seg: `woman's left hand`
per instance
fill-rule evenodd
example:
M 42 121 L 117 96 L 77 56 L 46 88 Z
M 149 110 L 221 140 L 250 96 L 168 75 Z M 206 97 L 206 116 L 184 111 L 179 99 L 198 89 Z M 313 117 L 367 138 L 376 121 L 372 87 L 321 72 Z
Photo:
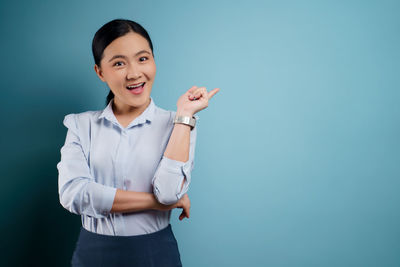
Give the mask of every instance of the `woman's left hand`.
M 177 115 L 186 116 L 192 116 L 199 111 L 204 109 L 208 107 L 208 103 L 211 98 L 219 91 L 219 88 L 216 88 L 209 92 L 208 93 L 205 87 L 201 87 L 193 86 L 184 94 L 178 99 L 177 104 Z

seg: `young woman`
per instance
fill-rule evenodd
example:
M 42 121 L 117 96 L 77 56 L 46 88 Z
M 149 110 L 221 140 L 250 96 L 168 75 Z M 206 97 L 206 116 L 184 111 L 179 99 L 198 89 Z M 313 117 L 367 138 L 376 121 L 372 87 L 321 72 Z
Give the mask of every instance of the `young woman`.
M 172 209 L 181 208 L 180 220 L 190 215 L 190 202 L 187 193 L 191 178 L 196 140 L 195 114 L 208 106 L 208 101 L 219 91 L 218 87 L 208 93 L 205 87 L 193 86 L 178 99 L 176 112 L 164 110 L 156 106 L 150 95 L 156 72 L 152 43 L 146 30 L 137 23 L 129 20 L 113 20 L 101 27 L 96 33 L 93 39 L 92 48 L 95 64 L 94 68 L 99 78 L 108 85 L 110 90 L 104 110 L 65 115 L 64 124 L 68 129 L 65 143 L 61 150 L 61 160 L 57 165 L 59 173 L 59 195 L 62 206 L 73 213 L 81 215 L 82 226 L 72 259 L 72 266 L 181 266 L 179 250 L 169 222 Z

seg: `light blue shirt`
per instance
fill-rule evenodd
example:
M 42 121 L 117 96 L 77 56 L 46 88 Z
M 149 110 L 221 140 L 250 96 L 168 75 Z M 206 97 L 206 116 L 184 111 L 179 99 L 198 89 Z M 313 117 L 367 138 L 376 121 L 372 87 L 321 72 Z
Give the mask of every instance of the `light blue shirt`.
M 165 150 L 172 132 L 175 112 L 163 110 L 155 105 L 152 98 L 150 104 L 142 114 L 136 118 L 125 128 L 117 121 L 112 109 L 112 99 L 104 110 L 92 111 L 66 115 L 63 122 L 68 129 L 65 142 L 61 150 L 61 161 L 56 165 L 59 173 L 58 184 L 60 202 L 64 208 L 73 213 L 81 215 L 82 225 L 86 230 L 99 234 L 125 236 L 146 234 L 158 231 L 168 226 L 170 218 L 171 211 L 148 210 L 128 213 L 110 213 L 117 189 L 133 191 L 154 193 L 159 202 L 165 204 L 171 204 L 176 202 L 187 192 L 191 179 L 191 172 L 193 168 L 196 137 L 196 127 L 190 132 L 190 145 L 189 160 L 185 162 L 176 161 L 163 156 Z M 186 177 L 182 191 L 181 185 Z

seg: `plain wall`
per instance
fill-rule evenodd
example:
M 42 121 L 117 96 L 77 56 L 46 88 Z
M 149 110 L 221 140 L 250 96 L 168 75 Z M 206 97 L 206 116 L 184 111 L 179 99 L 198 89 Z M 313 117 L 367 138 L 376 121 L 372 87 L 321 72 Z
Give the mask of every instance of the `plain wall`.
M 79 216 L 70 213 L 59 204 L 57 164 L 66 133 L 62 121 L 65 114 L 104 109 L 108 89 L 97 77 L 93 69 L 91 41 L 96 30 L 109 20 L 123 18 L 135 20 L 147 29 L 153 41 L 157 72 L 152 94 L 157 106 L 174 110 L 177 98 L 193 85 L 222 88 L 206 110 L 199 113 L 195 166 L 189 195 L 192 203 L 191 218 L 180 223 L 176 210 L 171 221 L 180 249 L 183 265 L 191 267 L 222 266 L 400 266 L 400 157 L 399 126 L 400 74 L 400 1 L 43 1 L 20 1 L 0 2 L 1 90 L 1 204 L 2 262 L 9 266 L 69 266 L 81 223 Z

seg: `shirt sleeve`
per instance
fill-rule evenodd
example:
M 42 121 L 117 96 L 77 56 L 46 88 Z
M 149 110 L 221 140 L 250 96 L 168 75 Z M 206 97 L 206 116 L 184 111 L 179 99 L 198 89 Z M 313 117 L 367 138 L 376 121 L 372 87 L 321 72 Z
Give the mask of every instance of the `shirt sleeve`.
M 59 197 L 61 205 L 66 209 L 72 213 L 91 216 L 97 218 L 104 218 L 110 213 L 116 192 L 116 188 L 111 187 L 95 182 L 95 180 L 91 175 L 88 163 L 78 133 L 78 126 L 76 122 L 76 114 L 70 114 L 65 116 L 63 123 L 68 129 L 64 146 L 61 149 L 61 161 L 56 165 L 59 173 L 58 182 Z
M 190 132 L 190 144 L 189 157 L 188 161 L 184 162 L 173 160 L 164 156 L 161 159 L 154 176 L 152 181 L 154 194 L 158 201 L 163 204 L 168 205 L 176 203 L 184 194 L 188 191 L 191 180 L 191 173 L 194 167 L 194 157 L 197 131 L 196 127 Z M 185 181 L 182 190 L 181 189 L 183 178 Z

